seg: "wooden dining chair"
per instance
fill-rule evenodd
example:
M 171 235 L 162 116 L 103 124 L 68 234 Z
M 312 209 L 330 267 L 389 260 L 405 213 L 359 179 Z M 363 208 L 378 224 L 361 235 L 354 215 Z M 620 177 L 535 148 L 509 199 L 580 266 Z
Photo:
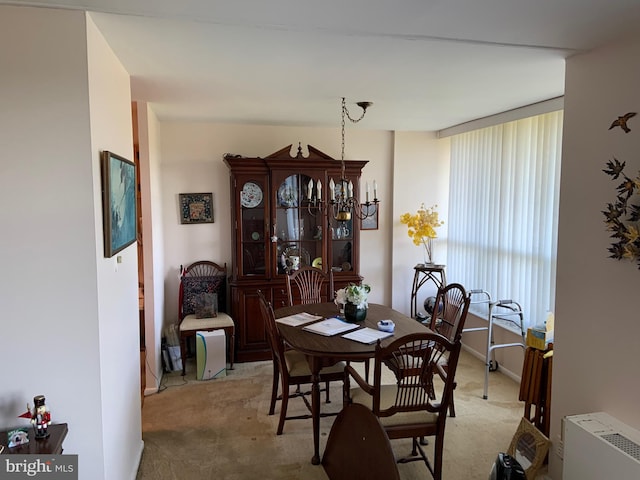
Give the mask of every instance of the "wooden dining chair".
M 227 268 L 225 263 L 223 267 L 211 261 L 197 261 L 182 269 L 180 279 L 178 302 L 178 311 L 181 356 L 182 362 L 182 375 L 185 375 L 187 348 L 187 340 L 191 337 L 195 337 L 197 331 L 203 331 L 224 330 L 228 346 L 230 369 L 234 367 L 235 322 L 226 312 L 226 288 Z
M 320 303 L 333 300 L 334 294 L 333 276 L 332 272 L 326 273 L 318 268 L 310 266 L 305 266 L 286 275 L 286 284 L 289 306 L 296 304 L 303 304 Z
M 312 374 L 305 355 L 298 351 L 286 348 L 283 340 L 279 333 L 273 308 L 261 290 L 258 290 L 259 303 L 273 359 L 273 376 L 272 391 L 269 415 L 274 415 L 276 401 L 281 400 L 280 416 L 276 435 L 282 435 L 285 420 L 312 418 L 310 414 L 291 416 L 287 416 L 287 411 L 289 398 L 301 397 L 310 413 L 312 407 L 306 397 L 310 393 L 299 390 L 302 385 L 309 385 L 313 383 Z M 324 368 L 320 371 L 320 381 L 325 383 L 326 395 L 326 402 L 329 403 L 329 383 L 333 381 L 344 381 L 345 369 L 345 362 L 339 362 L 332 366 Z M 290 390 L 295 384 L 296 392 L 292 394 Z M 279 385 L 281 389 L 281 395 L 278 396 Z M 337 415 L 333 414 L 322 414 L 320 416 Z
M 338 415 L 331 428 L 322 460 L 322 464 L 329 480 L 399 480 L 400 478 L 390 441 L 379 420 L 371 410 L 360 404 L 355 403 L 346 406 Z
M 451 341 L 459 341 L 462 335 L 462 331 L 464 327 L 470 304 L 470 297 L 463 286 L 458 283 L 453 283 L 440 288 L 437 294 L 433 313 L 432 313 L 429 325 L 430 329 L 442 335 Z M 448 359 L 446 355 L 441 358 L 442 373 L 445 374 L 449 371 L 448 364 Z M 453 391 L 448 409 L 451 417 L 455 417 L 455 409 L 453 395 Z M 453 387 L 454 391 L 457 385 L 454 381 Z
M 413 446 L 411 455 L 397 461 L 402 462 L 423 460 L 435 480 L 441 480 L 444 444 L 444 435 L 447 416 L 461 345 L 460 341 L 450 341 L 442 335 L 429 331 L 402 336 L 384 348 L 378 341 L 375 353 L 373 383 L 369 384 L 350 366 L 346 366 L 345 391 L 345 404 L 358 403 L 370 408 L 380 421 L 390 439 L 411 438 Z M 433 466 L 420 444 L 419 438 L 435 436 Z M 396 382 L 392 384 L 382 384 L 382 373 L 384 367 L 394 374 Z M 441 360 L 443 356 L 448 356 L 448 372 L 444 375 L 439 374 L 442 369 Z M 351 388 L 350 378 L 356 382 L 357 387 Z

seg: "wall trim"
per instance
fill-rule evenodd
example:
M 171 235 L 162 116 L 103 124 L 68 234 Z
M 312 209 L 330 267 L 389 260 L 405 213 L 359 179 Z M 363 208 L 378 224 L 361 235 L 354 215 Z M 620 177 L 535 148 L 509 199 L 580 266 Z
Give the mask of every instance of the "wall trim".
M 521 107 L 453 126 L 437 131 L 436 134 L 437 138 L 443 138 L 479 129 L 497 125 L 555 111 L 564 109 L 564 96 L 561 96 Z

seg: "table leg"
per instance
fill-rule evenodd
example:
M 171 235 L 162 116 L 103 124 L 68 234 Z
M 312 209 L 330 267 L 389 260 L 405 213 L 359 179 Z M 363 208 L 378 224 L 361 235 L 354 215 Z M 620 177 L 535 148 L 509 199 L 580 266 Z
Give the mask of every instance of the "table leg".
M 319 373 L 321 369 L 321 363 L 317 357 L 311 357 L 310 364 L 312 375 L 312 417 L 313 431 L 314 453 L 311 461 L 313 465 L 320 465 L 319 442 L 320 416 L 320 377 Z

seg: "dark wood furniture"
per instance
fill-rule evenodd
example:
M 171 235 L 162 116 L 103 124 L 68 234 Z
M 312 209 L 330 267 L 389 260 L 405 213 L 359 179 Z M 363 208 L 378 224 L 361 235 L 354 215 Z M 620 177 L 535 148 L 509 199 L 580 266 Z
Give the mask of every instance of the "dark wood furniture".
M 336 222 L 327 206 L 330 179 L 337 183 L 341 176 L 341 162 L 308 145 L 308 156 L 304 156 L 300 145 L 295 156 L 291 155 L 291 145 L 263 158 L 225 155 L 224 160 L 230 170 L 232 219 L 231 232 L 233 263 L 230 284 L 230 300 L 231 314 L 237 324 L 237 361 L 268 360 L 271 355 L 260 310 L 257 292 L 259 288 L 275 308 L 288 305 L 286 286 L 286 274 L 296 261 L 301 267 L 317 265 L 325 272 L 333 271 L 336 289 L 361 281 L 359 270 L 360 223 L 354 215 L 346 222 Z M 367 161 L 345 161 L 345 175 L 353 184 L 353 197 L 359 198 L 361 172 Z M 334 294 L 326 286 L 322 296 L 325 301 L 331 300 Z M 322 186 L 318 196 L 318 182 Z
M 34 454 L 38 455 L 51 454 L 62 454 L 63 450 L 62 444 L 68 432 L 68 427 L 65 422 L 60 424 L 53 424 L 48 427 L 49 437 L 42 439 L 36 439 L 33 429 L 30 425 L 27 430 L 29 443 L 15 447 L 8 448 L 8 431 L 4 431 L 0 432 L 0 445 L 6 446 L 1 454 L 17 454 L 21 455 Z
M 187 343 L 187 338 L 195 338 L 197 331 L 205 331 L 224 330 L 227 341 L 231 370 L 234 365 L 235 325 L 234 320 L 226 312 L 227 267 L 225 263 L 223 267 L 211 261 L 197 261 L 186 267 L 181 273 L 178 299 L 180 343 L 182 366 L 182 375 L 185 376 Z M 214 315 L 210 312 L 205 315 L 199 315 L 197 301 L 202 294 L 216 294 L 217 305 Z
M 419 290 L 425 285 L 430 282 L 434 284 L 437 290 L 442 287 L 446 286 L 447 282 L 446 283 L 445 265 L 433 264 L 417 264 L 414 268 L 414 276 L 411 295 L 411 318 L 418 318 L 417 297 Z
M 553 343 L 549 343 L 546 350 L 541 350 L 530 347 L 526 348 L 522 372 L 519 395 L 519 400 L 525 402 L 524 411 L 524 417 L 528 420 L 546 436 L 549 437 L 550 433 L 550 413 L 553 358 Z
M 275 315 L 271 305 L 260 290 L 258 290 L 261 309 L 273 355 L 273 379 L 272 392 L 269 415 L 274 415 L 276 400 L 281 400 L 280 416 L 277 431 L 277 436 L 282 434 L 285 420 L 311 418 L 311 415 L 287 416 L 288 401 L 290 397 L 301 397 L 311 413 L 312 408 L 303 392 L 298 388 L 294 395 L 290 395 L 290 386 L 309 385 L 313 383 L 312 373 L 304 354 L 298 351 L 286 348 L 277 327 Z M 324 368 L 319 372 L 320 380 L 325 383 L 327 403 L 329 401 L 329 384 L 333 381 L 343 381 L 345 364 L 341 362 Z M 278 398 L 278 387 L 280 379 L 282 393 Z
M 294 327 L 278 323 L 278 328 L 284 340 L 295 349 L 305 354 L 311 370 L 313 379 L 312 390 L 312 414 L 314 445 L 313 464 L 320 464 L 319 443 L 320 396 L 320 370 L 341 361 L 360 361 L 373 358 L 375 354 L 375 344 L 368 345 L 343 338 L 339 335 L 328 337 L 304 331 L 302 327 Z M 395 327 L 394 335 L 381 341 L 382 345 L 387 345 L 397 338 L 414 333 L 430 331 L 426 326 L 386 306 L 374 304 L 369 304 L 367 315 L 361 326 L 377 329 L 377 323 L 381 320 L 393 320 Z M 338 314 L 338 308 L 334 302 L 317 304 L 299 305 L 280 308 L 275 311 L 276 318 L 287 316 L 295 313 L 306 312 L 328 318 Z
M 429 323 L 430 328 L 451 341 L 460 341 L 466 320 L 470 304 L 470 298 L 462 285 L 457 283 L 453 283 L 440 288 L 438 291 L 435 302 L 434 310 Z M 442 370 L 438 371 L 445 375 L 448 371 L 448 360 L 445 355 L 441 360 Z M 455 418 L 455 410 L 452 390 L 449 409 L 450 416 Z M 455 381 L 453 385 L 453 391 L 456 387 Z
M 374 365 L 373 384 L 368 383 L 349 365 L 346 370 L 348 375 L 345 379 L 345 398 L 352 403 L 359 403 L 370 409 L 378 417 L 390 440 L 412 438 L 412 454 L 398 461 L 402 463 L 417 460 L 423 460 L 435 480 L 441 480 L 445 427 L 461 345 L 460 341 L 450 341 L 441 335 L 428 330 L 398 338 L 388 345 L 376 347 Z M 421 446 L 423 437 L 434 436 L 433 459 L 433 466 Z M 391 371 L 395 376 L 396 382 L 392 384 L 382 384 L 382 372 L 383 368 Z M 442 358 L 447 358 L 449 372 L 440 374 Z M 350 378 L 356 381 L 357 387 L 350 390 Z
M 379 421 L 371 410 L 359 404 L 352 404 L 346 406 L 339 414 L 332 426 L 322 460 L 322 464 L 330 480 L 400 480 L 399 473 L 389 439 Z
M 322 297 L 328 286 L 329 292 L 334 292 L 332 272 L 327 273 L 318 268 L 312 267 L 302 267 L 297 270 L 290 273 L 286 278 L 286 282 L 288 301 L 288 305 L 300 304 L 319 303 L 323 301 Z

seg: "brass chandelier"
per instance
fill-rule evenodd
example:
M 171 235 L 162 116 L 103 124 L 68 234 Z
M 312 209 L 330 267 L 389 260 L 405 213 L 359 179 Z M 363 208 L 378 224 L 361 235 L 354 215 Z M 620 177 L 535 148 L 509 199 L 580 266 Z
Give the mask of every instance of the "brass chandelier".
M 368 182 L 366 183 L 365 192 L 365 200 L 362 204 L 353 194 L 354 190 L 353 182 L 346 177 L 344 156 L 345 148 L 345 119 L 348 118 L 352 123 L 356 123 L 363 119 L 367 110 L 372 104 L 371 102 L 359 102 L 355 103 L 362 109 L 361 115 L 357 118 L 351 117 L 346 105 L 345 98 L 342 96 L 341 139 L 341 177 L 336 183 L 332 177 L 329 183 L 329 200 L 328 202 L 332 209 L 331 214 L 334 219 L 339 222 L 345 222 L 351 220 L 352 214 L 361 220 L 375 215 L 377 210 L 379 201 L 377 197 L 377 183 L 373 180 L 373 201 L 370 200 L 370 191 Z

